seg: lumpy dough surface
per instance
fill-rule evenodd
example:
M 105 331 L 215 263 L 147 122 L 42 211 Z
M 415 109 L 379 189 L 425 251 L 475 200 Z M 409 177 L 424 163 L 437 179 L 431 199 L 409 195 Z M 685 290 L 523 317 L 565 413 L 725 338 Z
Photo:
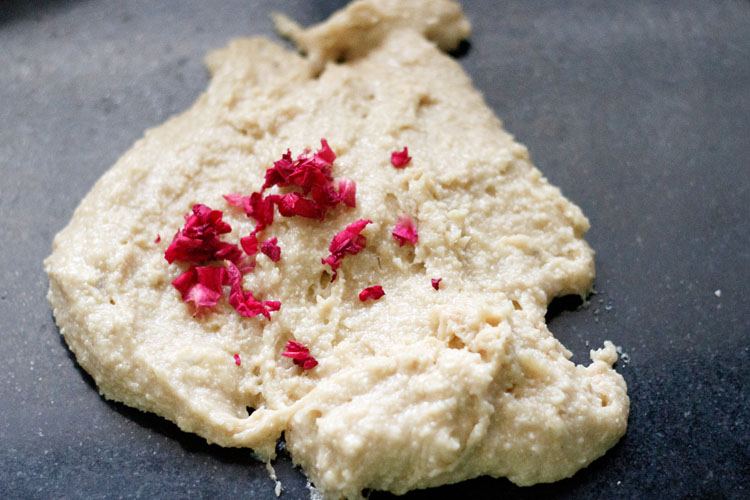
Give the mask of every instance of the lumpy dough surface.
M 629 404 L 624 379 L 611 368 L 617 357 L 612 343 L 592 353 L 589 366 L 577 365 L 545 326 L 546 305 L 556 296 L 588 293 L 594 276 L 593 253 L 582 237 L 589 225 L 581 210 L 562 196 L 530 162 L 527 150 L 506 132 L 455 60 L 443 53 L 469 34 L 469 24 L 456 4 L 445 1 L 356 1 L 322 24 L 305 30 L 283 17 L 276 18 L 280 31 L 298 44 L 304 56 L 263 39 L 239 39 L 206 57 L 212 76 L 209 88 L 188 111 L 149 131 L 95 185 L 57 238 L 45 266 L 51 279 L 49 296 L 60 330 L 80 363 L 94 378 L 104 396 L 158 414 L 220 446 L 252 447 L 263 460 L 270 460 L 283 431 L 290 454 L 325 498 L 360 498 L 363 488 L 401 492 L 489 475 L 526 485 L 568 477 L 604 453 L 625 433 Z M 317 147 L 325 137 L 337 155 L 332 174 L 357 182 L 356 208 L 337 206 L 323 221 L 278 216 L 262 238 L 277 237 L 283 254 L 277 264 L 260 254 L 255 271 L 244 276 L 244 287 L 262 299 L 282 301 L 272 319 L 240 317 L 223 298 L 213 310 L 198 315 L 170 284 L 189 264 L 165 262 L 164 250 L 195 202 L 221 210 L 234 230 L 223 239 L 235 243 L 254 229 L 254 221 L 226 203 L 221 194 L 258 191 L 265 172 L 289 147 L 294 155 Z M 358 219 L 370 219 L 365 250 L 345 258 L 335 281 L 321 261 L 334 234 Z M 307 345 L 320 364 L 304 372 L 281 354 L 291 338 Z M 408 214 L 418 227 L 418 244 L 399 246 L 390 233 L 402 213 Z M 358 292 L 377 283 L 387 294 L 378 301 L 359 302 Z M 413 161 L 398 170 L 390 164 L 390 154 L 406 146 Z M 438 292 L 431 287 L 432 278 L 442 278 Z

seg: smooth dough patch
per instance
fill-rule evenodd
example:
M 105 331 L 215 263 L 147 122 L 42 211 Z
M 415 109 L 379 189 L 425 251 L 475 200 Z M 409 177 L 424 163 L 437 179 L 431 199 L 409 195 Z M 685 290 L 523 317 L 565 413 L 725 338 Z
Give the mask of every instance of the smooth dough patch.
M 569 477 L 608 450 L 625 433 L 629 404 L 624 379 L 611 368 L 617 357 L 612 343 L 592 353 L 590 366 L 576 365 L 545 325 L 546 306 L 556 296 L 587 293 L 594 277 L 593 252 L 583 239 L 589 221 L 530 164 L 527 150 L 507 134 L 455 60 L 442 53 L 469 35 L 469 24 L 455 3 L 440 0 L 356 1 L 321 25 L 305 30 L 285 18 L 276 19 L 280 30 L 298 43 L 306 58 L 264 39 L 240 39 L 206 57 L 212 83 L 191 109 L 145 134 L 96 184 L 56 239 L 46 267 L 50 277 L 49 296 L 60 330 L 82 366 L 91 373 L 104 396 L 163 416 L 216 444 L 253 448 L 265 461 L 273 458 L 276 439 L 284 432 L 289 451 L 324 497 L 360 498 L 363 488 L 401 492 L 487 475 L 504 476 L 521 486 Z M 257 191 L 266 169 L 290 147 L 293 153 L 318 146 L 324 136 L 338 156 L 333 174 L 357 182 L 357 207 L 333 209 L 324 221 L 278 217 L 265 236 L 278 238 L 283 258 L 276 264 L 261 254 L 256 270 L 244 278 L 245 287 L 261 298 L 283 303 L 271 320 L 241 317 L 222 299 L 212 313 L 196 315 L 169 283 L 189 266 L 165 261 L 163 252 L 194 202 L 220 209 L 234 230 L 225 240 L 235 242 L 252 231 L 255 222 L 226 204 L 221 194 Z M 345 259 L 334 283 L 321 261 L 334 234 L 361 217 L 369 220 L 366 250 Z M 306 344 L 320 365 L 304 372 L 280 354 L 290 338 Z M 399 246 L 390 233 L 400 214 L 407 213 L 419 228 L 418 244 Z M 391 167 L 389 154 L 407 146 L 413 159 L 405 169 Z M 378 283 L 387 293 L 378 301 L 359 302 L 358 292 Z M 431 278 L 442 278 L 439 291 L 432 289 Z

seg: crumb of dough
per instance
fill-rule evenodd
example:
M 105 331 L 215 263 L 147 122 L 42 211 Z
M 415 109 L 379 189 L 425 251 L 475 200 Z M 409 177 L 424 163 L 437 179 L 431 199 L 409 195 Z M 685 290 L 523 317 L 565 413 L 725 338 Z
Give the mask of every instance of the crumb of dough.
M 618 352 L 610 341 L 592 352 L 589 366 L 571 363 L 571 354 L 548 330 L 544 317 L 550 300 L 568 294 L 587 295 L 594 279 L 593 252 L 583 238 L 590 223 L 531 163 L 527 149 L 505 131 L 458 63 L 445 54 L 471 33 L 459 4 L 445 0 L 358 0 L 307 30 L 284 17 L 276 17 L 278 30 L 293 40 L 304 56 L 262 38 L 238 39 L 206 56 L 212 82 L 192 108 L 149 131 L 95 184 L 56 239 L 45 267 L 50 277 L 49 297 L 60 330 L 81 366 L 92 375 L 103 396 L 162 416 L 220 446 L 248 447 L 269 464 L 282 432 L 293 461 L 302 467 L 319 499 L 360 498 L 364 489 L 402 493 L 490 474 L 524 486 L 569 477 L 611 448 L 626 431 L 629 405 L 625 381 L 613 368 Z M 243 197 L 264 185 L 264 173 L 287 151 L 313 150 L 325 137 L 337 156 L 333 172 L 345 202 L 322 218 L 278 217 L 262 236 L 284 244 L 281 259 L 260 258 L 244 276 L 226 260 L 233 288 L 206 313 L 197 314 L 171 283 L 189 269 L 189 262 L 164 260 L 165 244 L 154 245 L 154 234 L 175 234 L 196 203 L 221 210 L 230 230 L 221 239 L 235 244 L 255 231 L 256 220 L 234 207 Z M 400 245 L 391 233 L 401 214 L 408 214 L 414 225 L 413 244 Z M 290 341 L 306 348 L 317 366 L 306 370 L 282 353 Z M 357 294 L 375 282 L 388 292 L 381 300 L 361 302 Z M 390 155 L 408 146 L 408 168 L 394 169 Z
M 714 291 L 715 296 L 719 298 L 721 297 L 722 293 L 723 292 L 719 289 L 718 289 Z
M 275 497 L 279 497 L 283 489 L 281 482 L 279 481 L 275 471 L 270 461 L 266 462 L 266 469 L 271 479 L 275 483 L 274 488 Z

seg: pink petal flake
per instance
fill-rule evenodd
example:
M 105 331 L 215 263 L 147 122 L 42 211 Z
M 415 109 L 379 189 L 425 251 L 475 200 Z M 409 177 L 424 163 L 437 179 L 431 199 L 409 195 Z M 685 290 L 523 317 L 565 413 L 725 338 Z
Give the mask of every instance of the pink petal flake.
M 180 292 L 184 303 L 193 302 L 197 311 L 202 307 L 214 307 L 223 294 L 222 286 L 226 283 L 227 277 L 227 270 L 223 267 L 214 267 L 210 266 L 200 267 L 192 266 L 172 282 L 173 286 Z
M 160 234 L 157 234 L 156 239 L 154 241 L 155 245 L 156 244 L 160 243 L 161 239 L 161 238 Z
M 234 354 L 234 359 L 237 366 L 240 366 L 241 364 L 241 359 L 239 354 Z
M 404 147 L 403 151 L 399 152 L 392 152 L 391 157 L 391 161 L 392 165 L 396 168 L 403 168 L 408 165 L 412 158 L 408 156 L 408 148 Z
M 376 285 L 374 286 L 368 287 L 362 290 L 359 295 L 359 300 L 363 302 L 369 299 L 376 300 L 380 298 L 385 295 L 385 293 L 380 285 Z
M 344 204 L 350 207 L 356 207 L 356 185 L 354 181 L 350 179 L 346 178 L 342 178 L 338 180 L 338 193 L 341 200 Z
M 318 364 L 317 360 L 309 354 L 309 350 L 305 345 L 295 341 L 289 340 L 286 345 L 286 351 L 281 355 L 292 359 L 295 365 L 299 366 L 304 370 L 308 370 L 314 368 Z
M 223 195 L 223 196 L 227 202 L 231 205 L 238 207 L 243 208 L 243 196 L 238 192 L 233 194 Z
M 253 317 L 260 314 L 270 320 L 270 312 L 279 311 L 281 303 L 277 301 L 256 301 L 251 292 L 244 292 L 242 288 L 242 276 L 241 271 L 230 261 L 227 265 L 227 280 L 231 287 L 229 298 L 230 303 L 241 316 L 248 317 Z
M 261 252 L 270 258 L 274 262 L 279 262 L 281 253 L 281 248 L 277 244 L 277 238 L 275 237 L 271 239 L 266 241 L 261 244 Z
M 328 264 L 334 272 L 332 282 L 337 278 L 337 271 L 341 264 L 342 259 L 347 255 L 354 255 L 360 252 L 366 245 L 366 237 L 360 234 L 365 227 L 373 221 L 360 219 L 346 227 L 344 230 L 335 235 L 329 247 L 330 255 L 321 261 L 323 265 Z
M 435 290 L 439 290 L 440 284 L 440 283 L 442 280 L 442 278 L 437 278 L 439 279 L 432 278 L 431 281 L 432 286 Z
M 418 239 L 418 232 L 411 219 L 406 214 L 402 214 L 398 219 L 398 221 L 392 232 L 393 237 L 397 240 L 400 246 L 402 246 L 408 242 L 413 245 L 417 243 Z

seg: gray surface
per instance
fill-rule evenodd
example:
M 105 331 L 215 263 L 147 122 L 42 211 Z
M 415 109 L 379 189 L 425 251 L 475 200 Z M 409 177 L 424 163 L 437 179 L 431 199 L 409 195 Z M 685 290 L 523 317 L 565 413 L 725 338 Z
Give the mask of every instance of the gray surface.
M 563 310 L 551 317 L 551 328 L 582 362 L 590 348 L 610 338 L 630 356 L 617 366 L 628 382 L 632 406 L 628 434 L 609 454 L 567 481 L 525 489 L 514 488 L 508 481 L 485 478 L 437 490 L 448 497 L 499 498 L 621 498 L 746 497 L 750 494 L 749 355 L 750 238 L 748 228 L 750 200 L 750 2 L 737 0 L 708 2 L 579 2 L 567 3 L 466 1 L 466 9 L 475 27 L 470 49 L 460 60 L 510 131 L 529 147 L 536 165 L 587 213 L 593 226 L 587 238 L 597 252 L 597 294 L 581 312 Z M 273 9 L 289 12 L 304 23 L 319 21 L 344 2 L 298 1 L 270 2 L 101 2 L 83 1 L 0 2 L 0 229 L 3 233 L 0 300 L 0 498 L 184 498 L 188 497 L 271 498 L 273 484 L 247 451 L 218 449 L 162 420 L 102 399 L 60 339 L 44 296 L 48 283 L 41 266 L 55 232 L 61 229 L 91 185 L 145 129 L 188 107 L 208 82 L 201 56 L 233 37 L 251 34 L 273 36 L 265 14 Z M 283 456 L 276 465 L 289 499 L 306 496 L 302 477 Z M 434 497 L 434 491 L 411 493 L 408 498 Z

